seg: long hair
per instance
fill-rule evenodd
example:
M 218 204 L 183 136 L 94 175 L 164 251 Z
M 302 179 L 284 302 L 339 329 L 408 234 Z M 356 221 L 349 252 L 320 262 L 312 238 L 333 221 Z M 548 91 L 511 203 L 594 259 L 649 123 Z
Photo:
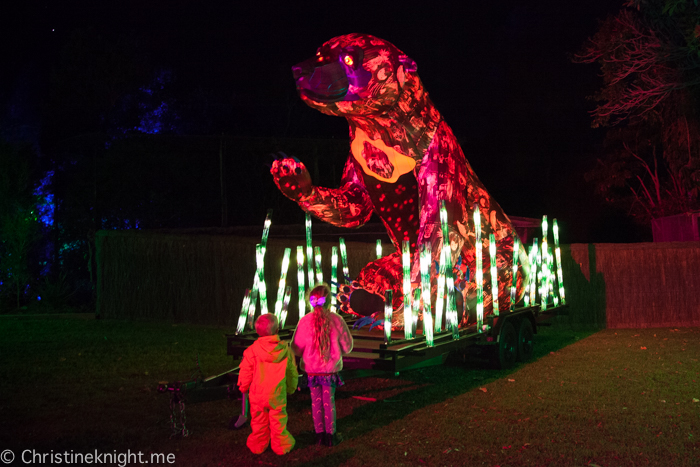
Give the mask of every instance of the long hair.
M 331 294 L 330 287 L 325 283 L 320 283 L 313 288 L 309 295 L 309 301 L 313 310 L 312 314 L 313 318 L 313 343 L 323 361 L 328 361 L 330 357 L 330 337 L 331 327 L 330 316 Z

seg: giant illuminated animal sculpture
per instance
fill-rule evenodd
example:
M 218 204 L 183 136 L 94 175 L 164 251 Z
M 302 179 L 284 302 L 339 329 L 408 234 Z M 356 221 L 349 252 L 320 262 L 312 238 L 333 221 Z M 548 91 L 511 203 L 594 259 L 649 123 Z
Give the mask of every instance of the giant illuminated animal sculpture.
M 401 241 L 409 238 L 412 254 L 411 276 L 414 289 L 420 282 L 419 255 L 415 253 L 422 244 L 430 243 L 433 257 L 431 272 L 432 300 L 435 301 L 437 266 L 443 242 L 439 216 L 440 201 L 445 200 L 448 215 L 450 242 L 460 326 L 473 324 L 476 298 L 473 209 L 478 204 L 482 214 L 482 240 L 494 232 L 498 250 L 497 258 L 500 308 L 507 310 L 510 304 L 511 270 L 515 229 L 499 205 L 488 193 L 468 163 L 452 131 L 429 98 L 416 71 L 416 63 L 388 41 L 364 34 L 348 34 L 331 39 L 320 47 L 315 56 L 293 67 L 293 73 L 299 95 L 307 105 L 326 114 L 345 117 L 349 123 L 350 151 L 339 188 L 314 187 L 304 164 L 293 158 L 283 157 L 273 163 L 271 170 L 275 182 L 283 194 L 320 219 L 337 226 L 353 228 L 363 225 L 376 212 L 398 251 L 368 264 L 350 286 L 340 287 L 341 311 L 367 316 L 383 310 L 384 290 L 393 289 L 394 309 L 399 310 L 403 301 L 402 282 Z M 516 300 L 522 297 L 529 269 L 526 251 L 521 247 L 518 253 L 521 266 L 518 270 Z M 486 280 L 484 308 L 485 314 L 491 313 L 490 282 Z M 490 278 L 488 248 L 484 248 L 484 278 Z M 402 326 L 402 313 L 393 313 L 396 328 Z

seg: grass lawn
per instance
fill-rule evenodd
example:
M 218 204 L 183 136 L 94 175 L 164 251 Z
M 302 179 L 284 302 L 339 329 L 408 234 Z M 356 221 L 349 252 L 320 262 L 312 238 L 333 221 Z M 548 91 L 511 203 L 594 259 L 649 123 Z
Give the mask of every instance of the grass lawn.
M 228 431 L 228 420 L 239 413 L 240 403 L 226 400 L 187 405 L 188 439 L 169 439 L 169 396 L 156 393 L 158 380 L 188 380 L 198 352 L 205 375 L 213 375 L 235 366 L 225 354 L 225 328 L 90 319 L 91 315 L 53 316 L 26 316 L 18 317 L 0 316 L 0 451 L 12 449 L 18 459 L 24 449 L 39 453 L 113 453 L 132 452 L 174 454 L 178 466 L 311 465 L 359 465 L 618 466 L 700 466 L 700 328 L 625 330 L 605 330 L 593 334 L 570 331 L 565 318 L 537 334 L 534 360 L 507 371 L 490 370 L 477 361 L 454 360 L 445 365 L 406 372 L 398 376 L 371 377 L 349 380 L 337 393 L 338 426 L 346 440 L 334 449 L 314 446 L 308 392 L 296 393 L 289 398 L 289 429 L 297 439 L 297 448 L 282 458 L 269 451 L 254 457 L 244 445 L 249 429 Z M 376 402 L 354 397 L 375 398 Z

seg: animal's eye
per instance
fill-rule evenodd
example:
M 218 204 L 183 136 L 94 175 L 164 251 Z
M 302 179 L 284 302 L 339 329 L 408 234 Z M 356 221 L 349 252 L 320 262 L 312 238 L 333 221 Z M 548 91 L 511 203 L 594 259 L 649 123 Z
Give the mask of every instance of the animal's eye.
M 345 65 L 352 67 L 354 63 L 354 61 L 351 55 L 345 55 L 343 58 L 343 63 L 344 61 Z

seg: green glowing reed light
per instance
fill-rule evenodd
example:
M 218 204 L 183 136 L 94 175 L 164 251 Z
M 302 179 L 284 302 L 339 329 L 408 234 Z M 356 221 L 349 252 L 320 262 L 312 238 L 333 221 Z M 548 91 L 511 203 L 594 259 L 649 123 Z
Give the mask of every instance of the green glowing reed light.
M 481 230 L 481 223 L 480 210 L 477 204 L 475 206 L 473 215 L 475 230 L 475 257 L 476 263 L 475 267 L 477 304 L 476 316 L 477 320 L 477 328 L 478 332 L 483 332 L 483 316 L 484 312 L 483 307 L 483 266 Z
M 541 269 L 541 283 L 540 288 L 541 292 L 541 310 L 543 311 L 547 309 L 548 301 L 550 276 L 548 255 L 549 251 L 548 244 L 548 223 L 547 216 L 544 214 L 542 222 L 542 229 L 543 237 L 540 252 L 541 258 L 541 262 L 539 262 Z
M 531 255 L 532 257 L 530 261 L 531 266 L 530 287 L 530 306 L 535 306 L 536 301 L 537 283 L 537 278 L 539 274 L 538 255 L 538 238 L 533 238 L 533 244 L 531 248 Z
M 251 289 L 246 289 L 242 304 L 241 311 L 239 315 L 239 319 L 237 325 L 236 334 L 240 334 L 244 329 L 248 313 L 249 305 L 250 301 Z
M 340 236 L 339 240 L 341 259 L 342 260 L 343 276 L 342 283 L 350 283 L 350 277 L 348 263 L 346 246 L 344 238 Z
M 322 259 L 320 247 L 316 246 L 314 249 L 315 254 L 316 276 L 316 284 L 320 284 L 323 282 Z
M 493 314 L 495 316 L 499 316 L 500 309 L 499 304 L 499 291 L 497 270 L 496 261 L 496 243 L 495 236 L 492 232 L 489 236 L 490 271 Z
M 516 296 L 517 278 L 518 264 L 520 244 L 519 238 L 515 236 L 513 249 L 512 272 L 512 282 L 510 298 L 510 312 L 514 311 Z
M 291 248 L 285 248 L 284 253 L 281 269 L 280 279 L 278 285 L 277 296 L 275 304 L 275 316 L 281 321 L 283 302 L 286 284 L 286 279 L 289 265 L 290 261 L 291 252 Z
M 281 313 L 281 317 L 279 327 L 281 329 L 283 329 L 286 321 L 291 295 L 291 286 L 286 286 L 285 289 L 282 308 Z
M 421 292 L 423 300 L 423 330 L 427 345 L 432 348 L 434 344 L 433 323 L 431 308 L 430 283 L 430 267 L 432 259 L 430 243 L 425 243 L 421 251 L 420 258 L 421 282 Z
M 385 291 L 385 298 L 384 319 L 384 323 L 385 343 L 387 344 L 391 343 L 392 322 L 393 300 L 393 290 L 389 289 Z
M 563 281 L 563 276 L 561 258 L 560 248 L 559 241 L 559 231 L 556 217 L 553 221 L 553 231 L 555 246 L 555 250 L 557 269 L 558 290 L 558 294 L 560 298 L 562 306 L 566 303 L 565 292 Z
M 314 251 L 312 245 L 312 222 L 310 213 L 307 212 L 305 217 L 306 235 L 306 250 L 307 266 L 308 284 L 310 290 L 314 287 L 314 269 L 313 265 Z
M 248 330 L 252 330 L 254 328 L 254 324 L 256 312 L 256 307 L 258 299 L 258 286 L 259 284 L 257 280 L 256 280 L 252 289 L 251 290 L 247 320 L 246 326 Z
M 376 242 L 376 251 L 377 259 L 383 258 L 382 257 L 382 244 L 381 239 L 377 239 Z
M 337 276 L 338 262 L 338 247 L 332 245 L 331 262 L 331 286 L 330 284 L 331 291 L 331 312 L 337 312 L 337 299 L 336 297 L 338 289 L 338 280 Z
M 446 261 L 448 249 L 444 247 L 446 236 L 449 240 L 449 230 L 445 202 L 441 200 L 439 213 L 443 240 L 443 245 L 440 251 L 440 258 L 438 270 L 437 289 L 435 309 L 435 332 L 441 332 L 442 328 L 442 320 L 445 298 L 446 276 Z M 447 324 L 447 315 L 444 320 Z
M 305 294 L 306 296 L 305 280 L 304 259 L 303 246 L 299 245 L 301 246 L 297 246 L 297 270 L 298 292 L 299 320 L 305 315 L 306 305 Z
M 411 333 L 414 338 L 417 334 L 417 323 L 420 311 L 421 291 L 420 286 L 413 290 L 412 312 Z
M 258 285 L 258 291 L 260 300 L 261 310 L 261 314 L 268 314 L 267 297 L 267 290 L 266 283 L 264 277 L 264 250 L 261 244 L 256 244 L 256 261 L 257 265 Z
M 453 269 L 450 255 L 447 255 L 447 268 L 450 273 L 446 275 L 447 297 L 447 311 L 446 315 L 448 324 L 451 331 L 453 339 L 459 339 L 459 334 L 457 316 Z
M 263 250 L 263 256 L 264 254 L 266 249 L 269 232 L 270 227 L 271 223 L 272 209 L 268 209 L 267 212 L 262 235 L 261 243 Z
M 410 268 L 410 249 L 409 240 L 405 239 L 402 244 L 403 279 L 404 309 L 404 327 L 405 339 L 412 339 L 414 336 L 412 332 L 413 327 L 412 306 L 411 300 L 412 296 L 411 291 Z

